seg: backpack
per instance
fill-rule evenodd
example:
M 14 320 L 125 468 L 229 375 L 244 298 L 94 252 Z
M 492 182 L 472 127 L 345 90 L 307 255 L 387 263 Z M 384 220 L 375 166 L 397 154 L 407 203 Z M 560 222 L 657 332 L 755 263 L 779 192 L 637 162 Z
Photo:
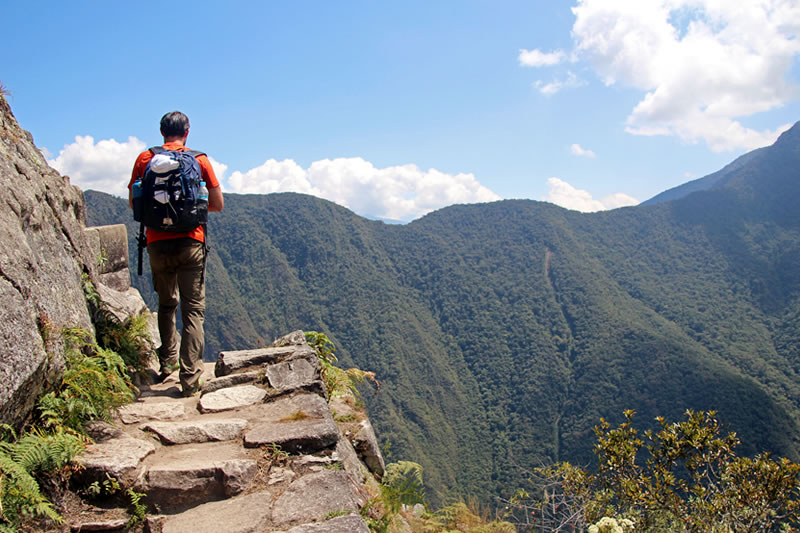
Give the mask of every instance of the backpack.
M 191 151 L 170 151 L 160 147 L 153 147 L 149 149 L 155 155 L 148 163 L 144 175 L 141 179 L 141 189 L 138 194 L 134 193 L 134 219 L 149 228 L 161 231 L 176 232 L 188 232 L 207 222 L 207 197 L 202 201 L 199 197 L 200 184 L 202 180 L 200 167 L 197 158 L 203 152 Z
M 200 226 L 206 227 L 208 208 L 208 193 L 206 189 L 201 196 L 202 175 L 197 156 L 206 154 L 196 151 L 167 150 L 159 146 L 148 148 L 154 156 L 148 163 L 143 176 L 133 184 L 133 202 L 134 220 L 140 223 L 138 269 L 138 275 L 142 275 L 142 256 L 146 243 L 144 228 L 170 232 L 188 232 Z

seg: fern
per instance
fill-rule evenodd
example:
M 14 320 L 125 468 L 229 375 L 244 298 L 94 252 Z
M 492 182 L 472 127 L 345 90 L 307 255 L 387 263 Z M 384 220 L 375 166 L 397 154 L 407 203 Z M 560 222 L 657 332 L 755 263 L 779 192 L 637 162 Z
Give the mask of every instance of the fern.
M 51 427 L 62 425 L 82 433 L 86 421 L 98 418 L 109 419 L 114 409 L 134 399 L 134 388 L 127 378 L 126 365 L 119 355 L 111 350 L 98 347 L 92 340 L 86 331 L 75 329 L 62 332 L 65 341 L 66 369 L 63 375 L 61 385 L 58 391 L 46 394 L 39 398 L 38 406 L 41 419 L 46 426 Z
M 398 513 L 403 505 L 414 505 L 420 503 L 425 503 L 424 490 L 421 465 L 410 461 L 399 461 L 387 465 L 381 484 L 381 498 L 389 513 L 394 514 Z
M 351 395 L 357 398 L 361 397 L 357 386 L 368 380 L 377 387 L 381 386 L 374 373 L 356 368 L 351 368 L 346 370 L 336 367 L 338 360 L 334 352 L 335 347 L 328 337 L 323 333 L 312 331 L 306 333 L 306 338 L 309 344 L 316 352 L 320 363 L 322 377 L 329 395 L 333 397 Z
M 41 494 L 38 484 L 35 479 L 26 469 L 7 454 L 4 449 L 0 453 L 0 524 L 11 531 L 16 531 L 19 524 L 27 517 L 46 518 L 60 524 L 63 520 L 53 508 L 51 503 Z
M 50 435 L 36 428 L 13 444 L 5 443 L 0 443 L 0 448 L 8 454 L 11 458 L 28 472 L 48 474 L 57 471 L 66 465 L 85 448 L 86 440 L 75 434 L 66 432 L 61 427 Z
M 127 488 L 125 492 L 130 500 L 130 504 L 128 512 L 130 516 L 126 528 L 131 529 L 145 521 L 147 510 L 146 505 L 142 503 L 142 499 L 144 498 L 145 494 L 137 492 L 130 488 Z

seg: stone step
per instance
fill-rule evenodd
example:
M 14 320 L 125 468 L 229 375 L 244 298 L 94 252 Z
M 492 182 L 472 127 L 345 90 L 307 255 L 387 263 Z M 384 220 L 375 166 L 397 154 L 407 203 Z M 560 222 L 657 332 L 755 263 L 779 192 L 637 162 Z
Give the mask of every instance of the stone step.
M 263 402 L 267 396 L 267 392 L 263 389 L 252 385 L 240 385 L 233 387 L 219 390 L 206 394 L 202 395 L 199 401 L 199 408 L 202 413 L 212 413 L 238 409 L 251 405 Z
M 143 474 L 137 482 L 136 490 L 146 493 L 148 501 L 160 512 L 170 514 L 180 512 L 204 503 L 229 498 L 241 493 L 251 486 L 258 470 L 257 461 L 248 457 L 246 451 L 238 444 L 227 442 L 175 446 L 163 449 L 149 461 Z
M 106 476 L 112 477 L 126 484 L 132 482 L 139 476 L 143 460 L 157 449 L 153 442 L 123 435 L 89 445 L 83 453 L 76 458 L 75 462 L 83 467 L 76 476 L 80 483 L 87 485 L 95 481 L 101 482 L 107 480 Z
M 338 427 L 334 421 L 324 399 L 315 394 L 301 393 L 290 397 L 282 398 L 266 404 L 260 421 L 254 424 L 244 435 L 244 446 L 250 448 L 276 444 L 283 450 L 294 453 L 309 453 L 336 445 L 339 437 Z
M 323 522 L 302 525 L 294 527 L 284 532 L 274 532 L 277 533 L 370 533 L 368 526 L 360 516 L 356 514 L 351 514 L 330 519 Z
M 143 425 L 141 429 L 153 432 L 161 439 L 162 443 L 170 445 L 234 440 L 240 438 L 247 425 L 247 420 L 239 418 L 219 419 L 197 419 L 179 422 L 153 422 Z
M 298 352 L 304 353 L 313 352 L 309 346 L 287 346 L 285 347 L 274 347 L 257 349 L 234 351 L 225 351 L 220 353 L 216 363 L 214 372 L 216 377 L 221 377 L 246 368 L 275 363 L 284 360 L 293 356 Z
M 182 418 L 186 415 L 186 408 L 183 402 L 176 400 L 169 400 L 159 399 L 159 401 L 139 401 L 122 406 L 118 410 L 118 414 L 123 423 L 128 424 L 138 424 L 144 422 L 174 420 Z
M 268 492 L 255 492 L 250 494 L 221 501 L 202 504 L 185 512 L 163 518 L 161 522 L 161 533 L 258 533 L 270 531 L 272 494 Z
M 255 492 L 220 501 L 205 503 L 181 513 L 162 517 L 158 520 L 161 533 L 257 533 L 279 531 L 287 533 L 370 533 L 365 523 L 358 514 L 358 502 L 352 486 L 344 472 L 327 470 L 309 474 L 293 481 L 283 493 L 267 490 Z M 330 514 L 353 513 L 327 520 Z

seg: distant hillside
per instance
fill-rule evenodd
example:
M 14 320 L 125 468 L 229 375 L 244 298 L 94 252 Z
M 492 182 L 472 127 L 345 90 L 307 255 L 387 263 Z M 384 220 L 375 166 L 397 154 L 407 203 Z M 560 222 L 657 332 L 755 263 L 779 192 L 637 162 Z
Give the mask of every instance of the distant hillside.
M 383 384 L 378 395 L 364 394 L 381 439 L 390 440 L 392 459 L 410 458 L 423 464 L 434 500 L 439 488 L 488 498 L 514 490 L 520 479 L 518 468 L 560 459 L 591 464 L 592 427 L 603 417 L 616 422 L 625 408 L 637 409 L 641 421 L 660 415 L 676 420 L 686 408 L 713 409 L 743 438 L 745 453 L 763 449 L 800 459 L 800 211 L 796 202 L 800 195 L 800 133 L 795 126 L 773 146 L 756 152 L 725 172 L 711 188 L 674 201 L 585 215 L 534 201 L 509 201 L 445 208 L 404 226 L 366 220 L 330 202 L 299 194 L 227 195 L 225 211 L 212 216 L 207 318 L 208 356 L 222 349 L 249 347 L 293 329 L 324 330 L 336 341 L 343 362 L 376 371 Z M 126 202 L 100 193 L 86 192 L 91 224 L 130 220 Z M 135 280 L 144 295 L 153 295 L 148 279 Z
M 759 148 L 743 155 L 724 167 L 723 169 L 698 179 L 683 184 L 660 193 L 652 198 L 641 203 L 640 205 L 652 205 L 658 203 L 675 200 L 686 196 L 694 192 L 709 190 L 715 186 L 720 185 L 724 185 L 729 177 L 736 175 L 739 170 L 744 167 L 757 160 L 767 148 Z M 783 134 L 791 137 L 799 135 L 798 130 L 800 130 L 800 122 L 798 122 L 788 131 Z

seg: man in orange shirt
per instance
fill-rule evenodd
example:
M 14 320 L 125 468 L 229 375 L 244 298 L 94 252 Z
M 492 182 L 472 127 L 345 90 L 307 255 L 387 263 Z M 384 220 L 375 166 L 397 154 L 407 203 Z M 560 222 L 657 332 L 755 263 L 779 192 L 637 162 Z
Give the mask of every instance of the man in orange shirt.
M 199 390 L 203 371 L 205 292 L 205 231 L 202 225 L 184 233 L 159 231 L 149 228 L 145 231 L 154 287 L 158 295 L 158 325 L 161 341 L 158 354 L 163 378 L 180 362 L 180 382 L 185 395 L 191 395 Z M 160 124 L 160 130 L 164 140 L 163 149 L 173 151 L 188 151 L 186 144 L 190 126 L 188 117 L 178 110 L 163 115 Z M 220 212 L 224 205 L 222 191 L 209 160 L 206 155 L 198 155 L 197 159 L 208 190 L 208 212 Z M 148 163 L 155 155 L 148 149 L 137 156 L 129 185 L 129 201 L 132 209 L 132 188 L 135 181 L 143 177 Z M 176 329 L 176 311 L 180 302 L 183 328 L 179 347 Z

